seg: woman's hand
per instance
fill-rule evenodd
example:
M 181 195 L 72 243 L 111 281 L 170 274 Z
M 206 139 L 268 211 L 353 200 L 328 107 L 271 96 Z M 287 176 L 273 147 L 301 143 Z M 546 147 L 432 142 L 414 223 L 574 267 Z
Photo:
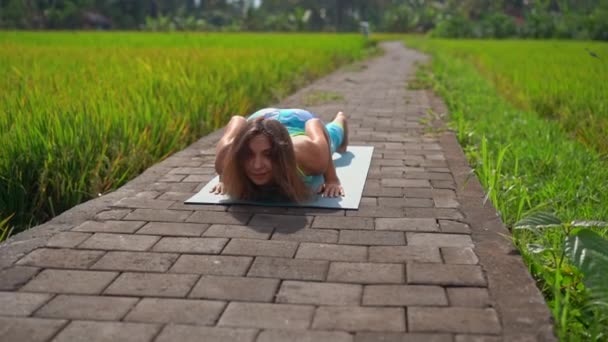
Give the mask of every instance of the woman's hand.
M 221 195 L 225 194 L 225 188 L 223 184 L 223 182 L 219 182 L 208 192 L 216 194 L 221 194 Z
M 320 186 L 319 190 L 317 192 L 318 194 L 322 194 L 323 197 L 336 197 L 343 196 L 345 195 L 344 190 L 340 183 L 338 182 L 327 182 Z

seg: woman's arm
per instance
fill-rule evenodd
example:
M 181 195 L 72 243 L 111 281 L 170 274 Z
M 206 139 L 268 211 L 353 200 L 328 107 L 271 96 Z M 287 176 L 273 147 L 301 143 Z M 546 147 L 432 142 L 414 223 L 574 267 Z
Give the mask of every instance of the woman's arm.
M 226 127 L 224 134 L 216 146 L 216 151 L 215 168 L 217 173 L 221 176 L 226 156 L 229 149 L 235 138 L 247 121 L 244 117 L 240 116 L 233 116 Z
M 312 146 L 306 154 L 308 159 L 306 163 L 309 167 L 308 171 L 315 174 L 323 174 L 325 182 L 318 191 L 325 196 L 333 197 L 345 195 L 338 178 L 330 149 L 330 139 L 324 126 L 321 120 L 317 119 L 312 119 L 306 122 L 306 134 L 312 142 Z
M 222 180 L 222 174 L 225 161 L 227 155 L 231 145 L 240 131 L 247 121 L 244 117 L 238 116 L 233 116 L 226 127 L 224 134 L 216 146 L 216 150 L 215 169 L 220 178 L 220 182 L 210 190 L 211 193 L 220 194 L 224 194 L 225 191 Z

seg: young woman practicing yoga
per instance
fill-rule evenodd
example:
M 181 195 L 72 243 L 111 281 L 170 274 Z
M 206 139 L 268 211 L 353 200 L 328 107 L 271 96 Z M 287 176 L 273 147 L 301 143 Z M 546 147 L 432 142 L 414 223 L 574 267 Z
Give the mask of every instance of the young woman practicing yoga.
M 216 171 L 220 176 L 220 181 L 210 192 L 217 194 L 227 194 L 236 199 L 251 200 L 285 200 L 301 202 L 310 198 L 314 190 L 323 196 L 331 197 L 344 196 L 344 191 L 337 176 L 332 156 L 335 151 L 342 153 L 346 151 L 348 142 L 346 116 L 341 112 L 337 113 L 333 121 L 326 125 L 312 113 L 301 109 L 288 109 L 266 108 L 256 112 L 247 118 L 235 115 L 229 122 L 223 136 L 218 143 L 215 164 Z M 324 182 L 318 190 L 309 187 L 320 174 L 324 177 Z

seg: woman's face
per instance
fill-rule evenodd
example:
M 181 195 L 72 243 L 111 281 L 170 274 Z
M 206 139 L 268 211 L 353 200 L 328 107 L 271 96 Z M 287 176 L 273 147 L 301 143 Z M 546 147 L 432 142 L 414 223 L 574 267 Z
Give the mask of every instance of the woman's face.
M 244 164 L 247 177 L 255 184 L 261 186 L 270 184 L 273 179 L 271 155 L 271 144 L 269 138 L 262 134 L 258 134 L 251 139 L 249 143 L 250 155 Z

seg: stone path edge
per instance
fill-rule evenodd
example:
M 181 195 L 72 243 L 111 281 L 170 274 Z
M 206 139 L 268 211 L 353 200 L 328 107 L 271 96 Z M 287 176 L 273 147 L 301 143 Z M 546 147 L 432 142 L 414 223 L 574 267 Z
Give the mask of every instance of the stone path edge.
M 452 173 L 456 184 L 456 195 L 462 205 L 460 209 L 464 216 L 464 222 L 470 225 L 476 252 L 487 279 L 489 292 L 502 324 L 505 341 L 526 341 L 530 340 L 547 341 L 558 341 L 554 334 L 553 328 L 554 324 L 552 315 L 541 293 L 518 252 L 508 238 L 511 234 L 498 215 L 490 200 L 485 201 L 485 191 L 468 162 L 454 132 L 446 130 L 440 136 L 439 143 L 443 150 L 449 169 Z M 430 90 L 426 93 L 434 113 L 448 113 L 448 109 L 440 98 Z

